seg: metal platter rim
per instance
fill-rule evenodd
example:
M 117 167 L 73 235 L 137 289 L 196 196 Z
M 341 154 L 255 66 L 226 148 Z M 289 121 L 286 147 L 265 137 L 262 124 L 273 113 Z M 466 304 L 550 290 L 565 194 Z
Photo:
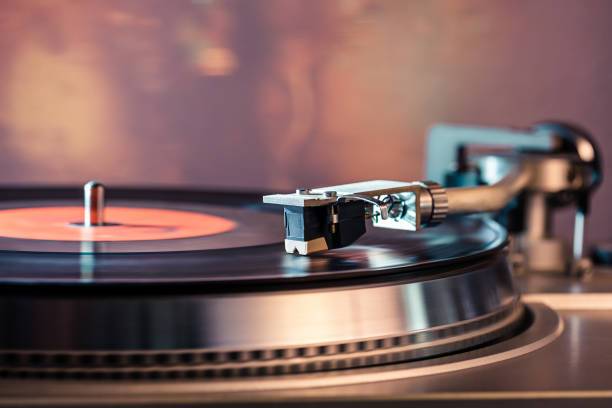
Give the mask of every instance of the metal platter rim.
M 534 324 L 514 337 L 468 352 L 438 357 L 422 361 L 402 363 L 389 366 L 350 369 L 343 372 L 311 373 L 262 378 L 226 379 L 203 381 L 162 381 L 121 382 L 125 392 L 119 397 L 113 393 L 103 392 L 117 386 L 115 382 L 55 380 L 3 380 L 0 385 L 6 392 L 11 386 L 12 393 L 6 393 L 4 400 L 36 403 L 42 397 L 48 403 L 59 403 L 79 401 L 83 403 L 135 402 L 142 403 L 144 397 L 157 402 L 162 394 L 167 402 L 230 402 L 234 403 L 249 402 L 278 402 L 297 401 L 303 403 L 308 401 L 317 402 L 331 401 L 329 397 L 317 398 L 283 394 L 283 392 L 298 392 L 302 389 L 317 387 L 329 387 L 396 380 L 422 376 L 449 373 L 496 363 L 525 355 L 547 346 L 560 337 L 564 330 L 564 322 L 555 311 L 540 303 L 530 303 L 525 306 L 534 314 Z M 81 384 L 82 388 L 74 395 L 74 384 Z M 37 392 L 19 393 L 20 387 Z M 253 399 L 252 392 L 264 392 Z M 349 396 L 347 402 L 354 402 L 354 397 Z M 383 397 L 375 401 L 388 401 Z M 361 396 L 370 400 L 372 396 Z M 334 397 L 332 401 L 340 401 Z
M 2 297 L 2 316 L 7 325 L 2 348 L 7 348 L 54 349 L 176 349 L 230 347 L 255 347 L 310 344 L 340 340 L 386 336 L 401 332 L 414 332 L 427 328 L 467 321 L 507 307 L 520 299 L 505 260 L 499 257 L 447 276 L 432 276 L 428 279 L 389 282 L 378 285 L 347 285 L 337 288 L 282 290 L 196 294 L 190 295 L 172 293 L 145 295 L 137 291 L 126 296 L 112 292 L 97 296 L 79 291 L 74 296 L 66 296 L 62 293 L 8 293 Z M 55 317 L 43 327 L 58 326 L 47 337 L 31 336 L 46 316 Z M 143 333 L 172 333 L 172 336 L 161 336 L 154 344 Z M 98 331 L 102 327 L 129 327 L 119 338 L 113 330 Z M 430 307 L 432 302 L 440 296 L 447 300 L 436 307 Z M 80 328 L 68 338 L 63 333 L 76 327 Z M 198 324 L 175 326 L 186 319 Z M 12 319 L 15 314 L 20 316 L 19 322 Z M 197 327 L 208 327 L 205 332 Z M 362 305 L 356 311 L 355 304 Z M 294 316 L 302 316 L 297 322 Z M 326 313 L 315 313 L 317 309 Z

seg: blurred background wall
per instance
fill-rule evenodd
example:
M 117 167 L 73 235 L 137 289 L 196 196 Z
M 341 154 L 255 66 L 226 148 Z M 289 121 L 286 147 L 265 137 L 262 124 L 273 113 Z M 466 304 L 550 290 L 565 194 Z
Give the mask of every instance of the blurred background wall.
M 0 184 L 72 184 L 95 178 L 110 185 L 167 185 L 266 190 L 333 184 L 373 178 L 416 180 L 423 176 L 424 141 L 428 125 L 437 122 L 524 126 L 538 120 L 554 118 L 577 122 L 595 134 L 605 158 L 612 158 L 612 69 L 612 0 L 592 0 L 138 0 L 132 1 L 2 0 L 0 9 Z M 595 239 L 610 238 L 608 224 L 612 194 L 612 172 L 606 171 L 608 181 L 596 196 L 591 230 Z

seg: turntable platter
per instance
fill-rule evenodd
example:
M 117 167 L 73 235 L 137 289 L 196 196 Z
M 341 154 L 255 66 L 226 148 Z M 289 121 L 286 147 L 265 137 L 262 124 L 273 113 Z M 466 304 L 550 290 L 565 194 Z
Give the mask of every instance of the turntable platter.
M 306 257 L 287 254 L 283 249 L 282 215 L 260 204 L 260 195 L 185 191 L 116 189 L 109 192 L 109 208 L 179 212 L 189 218 L 203 221 L 197 236 L 133 236 L 123 241 L 32 239 L 32 229 L 25 238 L 0 228 L 0 326 L 0 375 L 50 376 L 54 378 L 172 378 L 176 376 L 214 377 L 257 376 L 342 369 L 429 358 L 497 341 L 521 330 L 527 320 L 504 253 L 506 234 L 496 223 L 480 217 L 451 220 L 437 228 L 415 233 L 374 229 L 350 247 Z M 78 189 L 16 189 L 5 193 L 0 212 L 28 208 L 64 208 L 79 205 Z M 73 217 L 61 217 L 60 231 L 81 227 L 66 225 Z

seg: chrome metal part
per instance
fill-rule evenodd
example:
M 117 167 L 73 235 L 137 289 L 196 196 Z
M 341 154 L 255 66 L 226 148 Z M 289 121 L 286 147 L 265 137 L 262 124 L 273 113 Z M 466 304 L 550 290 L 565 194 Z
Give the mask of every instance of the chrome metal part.
M 284 223 L 286 240 L 285 245 L 286 252 L 306 255 L 329 249 L 333 249 L 349 245 L 365 232 L 365 219 L 371 219 L 374 226 L 379 227 L 414 231 L 418 230 L 431 218 L 434 205 L 437 205 L 435 216 L 440 219 L 446 204 L 444 192 L 438 185 L 435 196 L 430 194 L 426 185 L 422 183 L 410 183 L 382 180 L 371 181 L 314 189 L 298 189 L 295 194 L 280 194 L 263 196 L 263 203 L 283 205 L 285 209 Z M 365 202 L 366 207 L 351 204 L 346 202 L 357 200 Z M 426 212 L 422 219 L 421 197 L 425 198 L 423 202 Z
M 163 366 L 135 381 L 129 371 L 113 378 L 130 378 L 121 382 L 121 396 L 117 398 L 116 391 L 117 381 L 74 381 L 69 374 L 61 380 L 18 380 L 6 379 L 0 383 L 0 395 L 22 402 L 36 402 L 43 396 L 47 402 L 60 403 L 68 399 L 82 403 L 127 402 L 140 402 L 144 397 L 158 402 L 161 397 L 166 401 L 192 403 L 196 401 L 221 402 L 239 402 L 243 405 L 249 402 L 268 402 L 306 401 L 321 402 L 327 405 L 337 402 L 366 401 L 398 401 L 400 397 L 409 398 L 408 392 L 416 393 L 426 391 L 431 393 L 433 389 L 443 391 L 449 381 L 471 382 L 472 386 L 483 385 L 483 378 L 473 382 L 472 377 L 477 377 L 478 370 L 487 370 L 493 373 L 493 378 L 508 379 L 502 374 L 504 365 L 515 365 L 517 360 L 532 359 L 539 352 L 546 349 L 564 334 L 564 323 L 556 312 L 543 304 L 533 303 L 528 306 L 528 312 L 533 318 L 533 323 L 525 330 L 508 339 L 466 352 L 409 362 L 355 369 L 348 365 L 342 371 L 319 373 L 302 373 L 293 375 L 253 378 L 222 377 L 212 380 L 195 366 L 190 370 L 191 375 L 174 377 L 169 381 L 164 381 Z M 505 385 L 516 384 L 516 381 L 503 381 Z M 97 377 L 106 378 L 100 370 Z M 428 393 L 429 400 L 436 396 Z M 446 377 L 446 381 L 439 380 Z
M 376 217 L 372 218 L 372 225 L 376 227 L 414 231 L 420 230 L 423 225 L 423 218 L 422 209 L 420 205 L 422 196 L 426 194 L 421 186 L 408 192 L 380 196 L 381 201 L 383 201 L 388 208 L 387 212 L 393 216 L 383 217 Z
M 527 228 L 526 235 L 529 241 L 540 240 L 548 238 L 551 232 L 551 213 L 547 209 L 546 197 L 544 193 L 540 192 L 536 192 L 529 195 L 526 206 L 527 218 Z
M 447 124 L 436 124 L 429 129 L 427 140 L 426 159 L 426 170 L 425 174 L 428 179 L 443 182 L 449 165 L 454 162 L 458 149 L 463 146 L 519 146 L 524 149 L 547 152 L 552 150 L 559 142 L 556 138 L 553 129 L 544 128 L 528 129 L 515 129 Z
M 422 183 L 427 187 L 427 191 L 430 198 L 429 202 L 431 206 L 430 214 L 425 222 L 429 225 L 435 225 L 440 223 L 445 219 L 448 212 L 448 199 L 446 190 L 437 182 L 430 181 L 426 181 Z M 424 199 L 427 195 L 423 194 L 421 197 L 421 210 L 424 211 Z
M 526 215 L 526 230 L 519 239 L 519 248 L 524 255 L 525 266 L 532 272 L 553 272 L 566 271 L 571 258 L 569 257 L 565 242 L 561 239 L 556 238 L 552 236 L 552 223 L 551 221 L 552 213 L 548 207 L 547 201 L 547 197 L 544 192 L 535 192 L 527 193 L 525 211 Z
M 518 205 L 526 204 L 522 212 L 514 211 L 513 217 L 524 216 L 522 220 L 511 225 L 524 225 L 516 241 L 527 269 L 566 272 L 570 269 L 583 269 L 587 264 L 582 258 L 584 227 L 584 215 L 588 212 L 589 193 L 601 182 L 601 166 L 595 146 L 589 135 L 580 129 L 559 123 L 541 123 L 526 131 L 441 125 L 432 128 L 429 138 L 427 175 L 442 180 L 444 167 L 449 161 L 436 156 L 460 155 L 461 167 L 458 172 L 470 169 L 470 178 L 453 177 L 455 181 L 472 179 L 489 184 L 472 186 L 443 188 L 440 184 L 428 181 L 408 183 L 378 180 L 310 190 L 310 195 L 277 195 L 264 197 L 264 202 L 289 206 L 322 206 L 330 204 L 329 189 L 339 196 L 338 202 L 351 199 L 359 199 L 377 207 L 379 216 L 368 211 L 364 217 L 372 219 L 373 226 L 413 231 L 442 222 L 448 214 L 497 213 L 505 209 L 521 195 Z M 574 225 L 573 256 L 567 255 L 566 242 L 553 236 L 550 224 L 553 208 L 564 205 L 576 205 L 576 213 Z M 484 171 L 468 161 L 466 144 L 506 146 L 521 150 L 498 157 L 491 155 L 480 158 L 485 165 Z M 335 232 L 337 221 L 332 218 L 330 229 Z M 310 217 L 305 223 L 319 222 L 317 217 Z M 340 245 L 349 245 L 354 241 L 345 241 Z
M 323 193 L 326 198 L 330 198 L 337 197 L 337 192 L 332 190 L 328 190 Z
M 368 181 L 314 189 L 298 189 L 295 194 L 284 194 L 268 195 L 263 197 L 263 203 L 302 207 L 324 206 L 351 200 L 361 200 L 375 207 L 379 213 L 369 213 L 374 225 L 378 227 L 415 231 L 428 224 L 433 225 L 442 221 L 446 215 L 448 208 L 445 190 L 439 184 L 432 182 L 403 182 L 383 180 Z M 334 224 L 333 218 L 330 224 Z
M 581 259 L 583 256 L 584 236 L 585 222 L 585 214 L 578 208 L 575 213 L 574 224 L 573 247 L 573 253 L 574 259 Z
M 453 187 L 468 186 L 448 189 L 450 213 L 497 212 L 521 193 L 523 199 L 515 202 L 521 209 L 504 215 L 510 226 L 524 225 L 526 230 L 515 231 L 521 244 L 517 246 L 525 260 L 527 269 L 566 272 L 588 269 L 588 263 L 583 257 L 584 219 L 589 209 L 590 195 L 602 181 L 602 172 L 598 149 L 593 139 L 586 131 L 570 124 L 559 122 L 542 122 L 524 130 L 446 125 L 436 125 L 429 131 L 427 153 L 427 177 L 451 183 Z M 573 245 L 552 234 L 549 221 L 555 208 L 562 206 L 576 206 Z M 459 163 L 453 168 L 447 167 L 456 156 Z M 474 157 L 468 157 L 468 149 L 474 149 Z M 490 151 L 485 156 L 478 151 Z M 573 254 L 567 250 L 571 245 Z
M 460 187 L 447 189 L 448 209 L 448 214 L 465 214 L 481 212 L 493 212 L 501 210 L 512 200 L 530 183 L 532 175 L 532 168 L 526 165 L 516 170 L 497 183 L 492 185 L 472 187 Z
M 458 405 L 487 407 L 493 404 L 535 407 L 545 405 L 598 407 L 610 405 L 612 382 L 608 373 L 609 361 L 606 357 L 612 332 L 612 280 L 610 270 L 606 269 L 592 281 L 582 283 L 575 280 L 553 278 L 549 275 L 535 274 L 525 276 L 523 300 L 532 321 L 528 328 L 509 338 L 459 353 L 408 362 L 333 371 L 256 377 L 211 377 L 211 370 L 198 370 L 196 365 L 186 364 L 184 372 L 170 371 L 163 358 L 148 370 L 132 371 L 118 368 L 114 374 L 98 370 L 88 381 L 69 373 L 55 376 L 51 370 L 44 374 L 30 375 L 24 371 L 16 379 L 5 372 L 0 382 L 0 404 L 4 406 L 77 405 L 130 406 L 155 403 L 179 406 L 233 404 L 243 406 L 253 403 L 263 405 L 296 406 L 300 404 L 318 404 L 335 407 L 367 405 Z M 147 358 L 141 361 L 151 364 L 156 358 Z M 177 354 L 175 362 L 184 358 Z M 94 356 L 88 353 L 83 361 Z
M 371 197 L 409 192 L 423 188 L 420 183 L 412 183 L 384 180 L 371 180 L 369 181 L 311 189 L 301 189 L 302 193 L 286 194 L 279 194 L 267 195 L 263 197 L 263 202 L 267 204 L 272 204 L 303 207 L 322 206 L 332 204 L 337 201 L 337 197 L 355 194 Z M 335 195 L 329 192 L 335 192 Z
M 412 360 L 444 354 L 495 340 L 511 333 L 522 321 L 523 309 L 502 251 L 498 249 L 480 261 L 449 270 L 443 268 L 437 273 L 397 275 L 371 285 L 360 282 L 332 287 L 232 293 L 216 293 L 193 295 L 111 295 L 112 301 L 107 297 L 79 295 L 64 297 L 30 295 L 17 293 L 0 298 L 0 317 L 5 329 L 0 337 L 0 371 L 20 372 L 73 373 L 87 377 L 92 373 L 161 372 L 168 374 L 193 370 L 210 371 L 215 376 L 227 372 L 231 376 L 320 371 Z M 11 320 L 5 313 L 20 316 L 19 321 Z
M 337 195 L 336 203 L 348 200 L 362 200 L 376 207 L 380 216 L 371 217 L 374 226 L 379 227 L 415 231 L 422 227 L 438 224 L 443 221 L 447 214 L 465 214 L 501 211 L 521 193 L 525 194 L 527 203 L 526 214 L 527 232 L 518 241 L 525 243 L 519 246 L 526 255 L 527 267 L 536 270 L 564 271 L 567 265 L 563 242 L 552 238 L 550 225 L 551 209 L 548 203 L 550 195 L 561 195 L 567 191 L 584 190 L 590 185 L 591 179 L 587 166 L 573 162 L 565 156 L 550 156 L 538 154 L 527 154 L 522 157 L 512 172 L 494 184 L 481 186 L 444 188 L 437 183 L 428 181 L 422 182 L 404 183 L 393 181 L 371 181 L 310 190 L 310 195 L 277 195 L 264 197 L 264 202 L 278 204 L 300 206 L 329 205 L 334 196 L 329 193 L 330 189 Z M 574 253 L 581 254 L 581 225 L 579 216 L 576 222 Z M 298 251 L 301 255 L 307 246 L 290 243 L 289 248 L 302 248 Z M 335 231 L 336 220 L 331 218 L 331 228 Z M 323 245 L 311 246 L 322 249 Z M 551 257 L 551 249 L 556 256 Z
M 376 216 L 379 216 L 384 220 L 388 219 L 390 215 L 389 212 L 389 203 L 378 199 L 374 197 L 361 194 L 345 194 L 338 197 L 337 202 L 341 202 L 350 199 L 360 200 L 370 204 L 378 208 L 379 212 Z M 391 218 L 396 218 L 402 214 L 397 214 Z
M 104 226 L 104 187 L 101 183 L 94 181 L 89 181 L 84 186 L 84 219 L 83 223 L 85 227 L 100 226 Z
M 523 254 L 526 268 L 531 271 L 566 272 L 571 268 L 572 263 L 579 263 L 582 251 L 582 225 L 580 215 L 576 219 L 574 241 L 574 258 L 567 250 L 568 245 L 563 239 L 553 236 L 551 221 L 553 210 L 552 201 L 568 192 L 586 190 L 592 181 L 587 166 L 572 161 L 570 157 L 535 154 L 526 154 L 520 157 L 519 163 L 511 173 L 495 184 L 484 186 L 451 188 L 447 189 L 449 213 L 463 214 L 477 212 L 498 212 L 521 193 L 525 195 L 525 230 L 518 238 L 518 248 Z M 576 212 L 580 214 L 580 208 Z

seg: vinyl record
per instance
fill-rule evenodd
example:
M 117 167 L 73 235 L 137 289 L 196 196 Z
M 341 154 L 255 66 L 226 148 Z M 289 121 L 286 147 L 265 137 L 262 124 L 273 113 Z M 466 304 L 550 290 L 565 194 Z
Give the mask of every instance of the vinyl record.
M 282 213 L 261 204 L 261 195 L 183 191 L 131 189 L 110 190 L 107 205 L 109 226 L 95 227 L 96 231 L 108 231 L 94 237 L 83 235 L 79 220 L 79 191 L 67 189 L 18 189 L 12 191 L 0 205 L 0 283 L 51 284 L 95 284 L 244 283 L 288 283 L 297 281 L 362 277 L 420 269 L 450 262 L 462 262 L 500 248 L 507 238 L 503 229 L 481 217 L 452 220 L 438 227 L 416 232 L 372 228 L 352 246 L 305 257 L 285 253 L 282 242 L 284 237 Z

